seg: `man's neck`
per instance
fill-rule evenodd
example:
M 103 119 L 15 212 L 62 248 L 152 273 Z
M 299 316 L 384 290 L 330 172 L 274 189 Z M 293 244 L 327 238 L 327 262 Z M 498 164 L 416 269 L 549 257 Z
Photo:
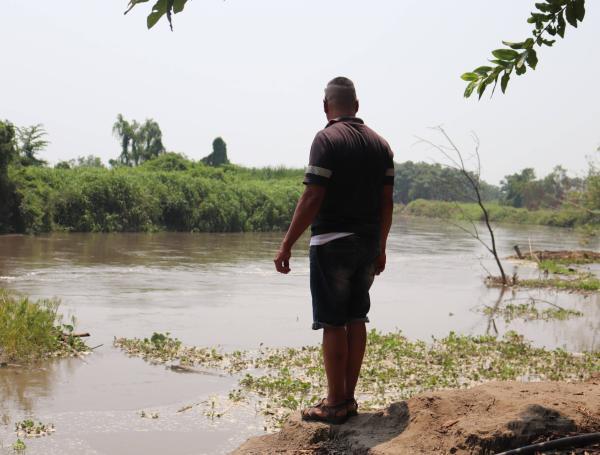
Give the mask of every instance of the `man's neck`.
M 330 114 L 327 115 L 327 119 L 328 121 L 337 120 L 343 118 L 352 118 L 356 116 L 356 113 L 341 113 L 337 112 L 330 115 Z

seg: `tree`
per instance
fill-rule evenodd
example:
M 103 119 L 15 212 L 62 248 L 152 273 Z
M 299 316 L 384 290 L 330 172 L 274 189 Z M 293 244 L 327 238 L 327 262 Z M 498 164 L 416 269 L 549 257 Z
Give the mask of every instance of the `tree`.
M 472 220 L 467 218 L 471 225 L 470 229 L 457 224 L 456 226 L 476 239 L 493 256 L 500 273 L 500 279 L 502 286 L 507 286 L 515 283 L 515 277 L 510 281 L 506 274 L 498 253 L 495 235 L 490 219 L 489 212 L 483 200 L 480 173 L 481 175 L 481 164 L 479 150 L 480 143 L 476 135 L 472 134 L 475 142 L 475 149 L 473 155 L 475 162 L 475 171 L 467 169 L 467 164 L 462 152 L 441 126 L 435 128 L 444 138 L 446 143 L 441 145 L 424 139 L 419 140 L 435 149 L 443 155 L 449 163 L 448 166 L 454 170 L 459 172 L 464 179 L 465 183 L 472 193 L 474 197 L 473 198 L 483 213 L 484 222 L 490 237 L 490 245 L 482 238 L 476 225 Z M 495 279 L 491 275 L 487 278 L 491 280 Z
M 122 114 L 118 114 L 117 119 L 113 126 L 113 134 L 121 141 L 121 153 L 118 160 L 110 160 L 111 165 L 115 165 L 120 164 L 128 166 L 136 166 L 147 160 L 154 158 L 165 151 L 162 141 L 162 132 L 157 122 L 152 119 L 147 119 L 141 124 L 134 120 L 130 122 L 125 119 Z
M 9 121 L 0 121 L 0 232 L 5 232 L 10 231 L 13 223 L 11 222 L 14 205 L 14 192 L 11 183 L 8 178 L 8 165 L 15 160 L 17 156 L 17 151 L 15 145 L 15 128 Z
M 11 122 L 5 121 L 0 121 L 0 179 L 4 178 L 7 174 L 8 164 L 16 159 L 17 153 L 15 145 L 15 129 Z
M 227 147 L 225 142 L 221 137 L 217 137 L 213 142 L 213 152 L 209 155 L 203 158 L 202 162 L 210 166 L 219 166 L 230 163 L 227 156 Z
M 41 166 L 47 164 L 46 161 L 37 158 L 36 154 L 41 151 L 44 150 L 49 143 L 45 138 L 47 134 L 42 124 L 37 124 L 27 127 L 17 128 L 17 148 L 19 155 L 20 161 L 23 166 Z
M 533 168 L 524 168 L 521 172 L 506 176 L 501 182 L 501 190 L 505 203 L 514 207 L 524 207 L 524 191 L 526 186 L 535 180 L 535 172 Z
M 149 160 L 158 156 L 165 151 L 162 141 L 162 132 L 157 122 L 152 119 L 148 119 L 137 129 L 135 136 L 135 142 L 139 152 L 139 162 Z
M 535 71 L 538 61 L 537 53 L 535 47 L 552 46 L 556 40 L 549 38 L 557 36 L 564 38 L 567 23 L 576 28 L 579 22 L 583 21 L 585 14 L 585 0 L 547 0 L 535 4 L 536 9 L 528 19 L 528 23 L 534 24 L 533 37 L 519 42 L 511 42 L 503 41 L 505 47 L 492 51 L 493 59 L 489 60 L 494 66 L 484 65 L 464 74 L 460 77 L 468 83 L 464 93 L 465 98 L 470 97 L 475 90 L 480 99 L 489 84 L 493 84 L 492 96 L 500 78 L 501 90 L 505 92 L 512 74 L 521 75 L 526 73 L 527 67 Z
M 121 142 L 121 153 L 118 159 L 118 162 L 125 165 L 130 165 L 131 159 L 130 150 L 130 144 L 133 138 L 133 129 L 131 124 L 123 118 L 122 114 L 118 114 L 117 119 L 113 125 L 112 131 L 114 136 L 116 136 Z

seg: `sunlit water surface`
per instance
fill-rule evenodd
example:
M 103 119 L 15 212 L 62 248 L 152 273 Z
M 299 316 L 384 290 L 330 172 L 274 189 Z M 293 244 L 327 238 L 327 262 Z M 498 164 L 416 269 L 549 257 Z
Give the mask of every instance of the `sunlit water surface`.
M 58 431 L 51 436 L 27 441 L 29 454 L 200 454 L 227 453 L 248 437 L 262 432 L 262 421 L 251 408 L 236 407 L 215 420 L 206 415 L 207 402 L 227 395 L 236 382 L 235 378 L 176 373 L 126 356 L 112 347 L 113 337 L 144 337 L 167 330 L 187 344 L 219 346 L 226 350 L 257 348 L 260 343 L 272 346 L 294 346 L 319 343 L 321 333 L 310 330 L 311 317 L 307 249 L 308 238 L 303 238 L 294 252 L 291 274 L 284 276 L 276 273 L 271 262 L 281 237 L 280 233 L 214 234 L 159 233 L 155 234 L 58 234 L 34 237 L 0 236 L 0 285 L 38 297 L 59 297 L 63 314 L 77 315 L 79 329 L 91 332 L 90 346 L 103 345 L 85 360 L 71 359 L 46 364 L 33 371 L 0 369 L 0 452 L 11 453 L 10 446 L 15 440 L 14 422 L 26 417 L 54 423 Z M 482 334 L 494 328 L 501 334 L 514 329 L 539 346 L 560 347 L 576 352 L 600 348 L 600 300 L 597 294 L 589 296 L 547 291 L 522 291 L 508 298 L 523 299 L 534 297 L 583 312 L 585 316 L 564 321 L 492 321 L 482 313 L 483 306 L 493 306 L 500 292 L 483 286 L 484 268 L 496 273 L 494 262 L 478 242 L 448 223 L 428 219 L 400 218 L 395 223 L 389 240 L 387 269 L 374 283 L 370 327 L 383 331 L 400 330 L 412 340 L 445 336 L 451 331 L 467 334 Z M 571 230 L 539 227 L 503 226 L 496 230 L 502 256 L 512 255 L 512 246 L 518 244 L 524 249 L 580 249 L 585 238 Z M 505 261 L 507 270 L 523 276 L 539 276 L 534 268 Z M 140 411 L 158 412 L 158 419 L 140 418 Z M 584 248 L 600 250 L 600 241 L 592 240 Z M 177 413 L 182 406 L 199 404 L 188 411 Z

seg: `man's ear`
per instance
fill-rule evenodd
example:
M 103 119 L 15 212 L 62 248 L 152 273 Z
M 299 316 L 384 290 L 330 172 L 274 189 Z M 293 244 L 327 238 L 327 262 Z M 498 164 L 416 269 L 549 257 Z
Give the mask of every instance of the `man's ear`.
M 359 110 L 359 102 L 357 99 L 355 102 L 355 112 L 356 114 Z
M 323 102 L 323 108 L 325 113 L 328 114 L 329 110 L 329 108 L 327 99 L 324 99 Z

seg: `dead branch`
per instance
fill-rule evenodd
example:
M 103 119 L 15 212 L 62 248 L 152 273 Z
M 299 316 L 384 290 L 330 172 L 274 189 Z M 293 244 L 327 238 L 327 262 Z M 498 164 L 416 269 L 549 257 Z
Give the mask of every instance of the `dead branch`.
M 481 239 L 473 221 L 467 217 L 474 229 L 475 230 L 471 231 L 459 225 L 459 227 L 481 243 L 493 256 L 500 272 L 503 286 L 508 286 L 509 282 L 498 254 L 494 231 L 491 225 L 489 213 L 482 199 L 480 181 L 481 162 L 479 152 L 480 142 L 477 136 L 473 132 L 472 135 L 475 145 L 473 156 L 476 161 L 476 166 L 477 172 L 474 174 L 468 170 L 461 151 L 446 132 L 442 126 L 432 128 L 443 135 L 449 146 L 437 144 L 427 139 L 419 138 L 419 142 L 426 144 L 435 149 L 451 163 L 453 167 L 463 175 L 469 185 L 474 190 L 476 202 L 484 214 L 484 221 L 490 236 L 491 245 L 489 245 Z

